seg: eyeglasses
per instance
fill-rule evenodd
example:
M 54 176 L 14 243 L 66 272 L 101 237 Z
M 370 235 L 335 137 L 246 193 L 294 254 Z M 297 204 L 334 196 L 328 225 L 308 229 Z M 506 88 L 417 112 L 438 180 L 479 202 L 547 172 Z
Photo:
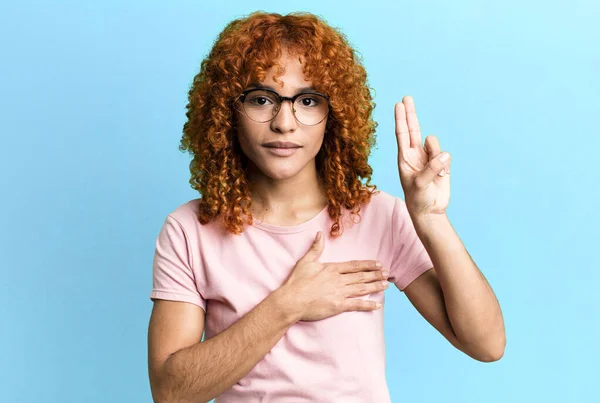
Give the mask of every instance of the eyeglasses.
M 312 126 L 320 123 L 327 117 L 329 110 L 329 96 L 312 91 L 299 93 L 292 97 L 287 97 L 279 95 L 276 91 L 266 88 L 251 88 L 243 91 L 239 98 L 242 105 L 242 112 L 252 120 L 261 123 L 268 122 L 275 118 L 281 109 L 281 105 L 283 101 L 288 100 L 292 103 L 292 111 L 297 121 L 304 125 Z

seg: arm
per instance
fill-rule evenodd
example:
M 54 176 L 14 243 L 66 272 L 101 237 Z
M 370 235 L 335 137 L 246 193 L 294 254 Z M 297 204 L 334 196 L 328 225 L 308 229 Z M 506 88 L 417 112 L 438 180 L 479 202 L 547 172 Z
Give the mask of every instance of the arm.
M 453 345 L 475 359 L 486 362 L 498 360 L 503 356 L 506 340 L 504 323 L 499 304 L 489 284 L 472 259 L 445 214 L 435 218 L 414 216 L 412 218 L 416 231 L 436 268 L 426 272 L 414 281 L 403 290 L 410 301 L 426 320 L 430 323 Z
M 156 300 L 153 309 L 150 321 L 148 334 L 150 383 L 154 400 L 158 402 L 206 402 L 226 391 L 247 374 L 273 347 L 297 319 L 284 308 L 283 292 L 275 291 L 249 312 L 227 329 L 210 339 L 200 342 L 204 328 L 205 313 L 199 306 L 183 302 Z
M 398 147 L 398 171 L 405 196 L 407 209 L 417 234 L 426 250 L 434 268 L 407 286 L 403 283 L 406 295 L 417 309 L 428 320 L 453 344 L 471 356 L 482 361 L 495 361 L 503 355 L 505 344 L 504 323 L 498 302 L 490 286 L 471 258 L 449 221 L 446 212 L 450 197 L 450 167 L 451 157 L 448 152 L 442 152 L 437 136 L 427 136 L 423 147 L 420 126 L 412 97 L 407 96 L 395 105 L 396 135 Z M 415 233 L 409 232 L 409 240 Z

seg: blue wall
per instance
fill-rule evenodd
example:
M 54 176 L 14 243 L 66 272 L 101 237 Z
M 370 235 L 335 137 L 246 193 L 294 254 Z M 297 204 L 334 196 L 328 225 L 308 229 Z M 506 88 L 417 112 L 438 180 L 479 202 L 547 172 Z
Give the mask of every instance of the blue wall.
M 386 292 L 387 375 L 393 402 L 590 402 L 597 399 L 593 386 L 600 356 L 600 259 L 598 253 L 600 237 L 600 133 L 598 121 L 600 102 L 599 2 L 578 0 L 567 2 L 403 1 L 336 4 L 310 0 L 299 3 L 234 1 L 213 3 L 197 2 L 3 2 L 0 6 L 0 184 L 2 190 L 0 228 L 0 326 L 2 402 L 151 402 L 146 365 L 146 333 L 150 310 L 151 268 L 155 238 L 166 215 L 181 203 L 198 196 L 188 187 L 188 156 L 178 151 L 189 85 L 220 30 L 231 20 L 259 8 L 273 12 L 311 11 L 343 30 L 364 59 L 377 104 L 378 144 L 371 161 L 379 189 L 402 196 L 396 165 L 393 107 L 407 93 L 414 97 L 424 135 L 435 134 L 453 156 L 451 201 L 448 213 L 452 223 L 497 294 L 505 316 L 508 342 L 504 359 L 491 365 L 474 361 L 453 348 L 417 312 L 394 286 Z

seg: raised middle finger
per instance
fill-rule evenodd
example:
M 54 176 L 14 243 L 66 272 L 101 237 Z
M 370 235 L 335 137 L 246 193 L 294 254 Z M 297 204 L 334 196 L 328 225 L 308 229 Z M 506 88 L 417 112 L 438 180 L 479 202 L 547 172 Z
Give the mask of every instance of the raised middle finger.
M 410 96 L 405 96 L 402 101 L 405 106 L 406 114 L 406 118 L 408 129 L 410 136 L 410 147 L 422 147 L 422 140 L 419 122 L 417 117 L 416 110 L 413 98 Z

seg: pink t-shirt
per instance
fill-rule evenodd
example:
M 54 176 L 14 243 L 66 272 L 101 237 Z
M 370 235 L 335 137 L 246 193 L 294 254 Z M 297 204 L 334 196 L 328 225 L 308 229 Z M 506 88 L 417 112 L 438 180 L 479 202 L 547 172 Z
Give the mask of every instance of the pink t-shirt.
M 415 230 L 403 200 L 380 191 L 361 210 L 361 222 L 343 221 L 344 231 L 341 237 L 333 239 L 328 235 L 332 223 L 326 208 L 307 222 L 292 226 L 277 226 L 256 221 L 239 235 L 228 234 L 218 221 L 202 226 L 196 219 L 197 199 L 187 202 L 168 215 L 157 239 L 153 270 L 153 288 L 150 298 L 190 302 L 201 307 L 206 311 L 205 340 L 213 337 L 230 326 L 283 284 L 299 259 L 306 253 L 320 230 L 325 235 L 325 246 L 319 261 L 326 262 L 373 259 L 382 261 L 383 267 L 390 269 L 390 281 L 401 290 L 433 265 Z M 361 312 L 346 312 L 320 321 L 295 323 L 264 358 L 242 379 L 216 399 L 215 403 L 295 403 L 306 402 L 381 403 L 390 402 L 385 371 L 384 308 L 375 311 Z M 384 291 L 361 297 L 384 302 Z

